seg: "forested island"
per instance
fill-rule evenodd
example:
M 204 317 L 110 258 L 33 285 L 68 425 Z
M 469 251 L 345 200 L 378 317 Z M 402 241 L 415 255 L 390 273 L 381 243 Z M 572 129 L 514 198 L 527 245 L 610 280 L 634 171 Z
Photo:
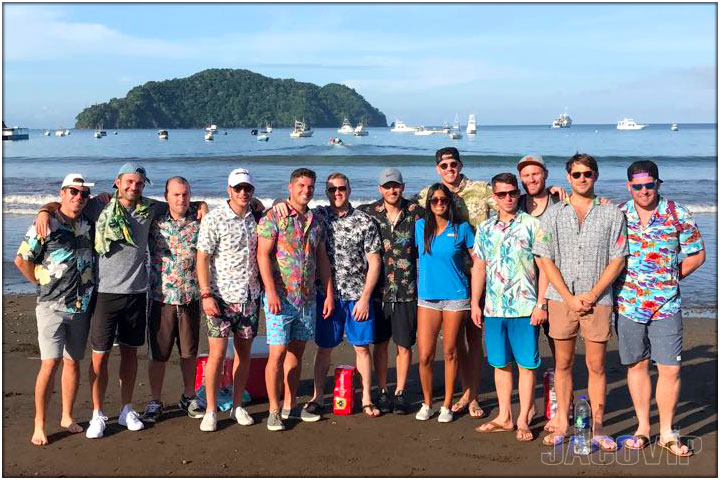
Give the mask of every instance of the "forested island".
M 153 81 L 131 89 L 124 98 L 112 98 L 109 102 L 93 105 L 86 108 L 76 116 L 75 128 L 94 128 L 99 125 L 109 128 L 202 128 L 212 123 L 225 128 L 250 128 L 263 127 L 270 121 L 273 127 L 293 127 L 295 119 L 304 120 L 312 127 L 338 127 L 346 116 L 354 125 L 363 120 L 371 127 L 387 127 L 386 116 L 353 89 L 343 85 L 333 83 L 320 87 L 310 83 L 298 82 L 292 79 L 274 79 L 243 69 L 208 69 L 188 77 L 157 82 Z

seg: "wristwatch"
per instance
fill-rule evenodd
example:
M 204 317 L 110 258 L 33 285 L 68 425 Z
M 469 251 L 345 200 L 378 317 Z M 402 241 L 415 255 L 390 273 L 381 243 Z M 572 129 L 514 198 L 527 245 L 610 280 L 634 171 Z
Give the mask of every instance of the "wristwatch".
M 536 304 L 536 308 L 540 308 L 542 310 L 547 311 L 548 309 L 548 308 L 547 304 Z

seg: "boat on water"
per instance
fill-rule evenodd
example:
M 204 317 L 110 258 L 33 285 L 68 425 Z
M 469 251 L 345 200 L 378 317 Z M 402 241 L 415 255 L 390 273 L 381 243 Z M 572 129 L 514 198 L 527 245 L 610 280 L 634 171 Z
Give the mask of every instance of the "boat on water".
M 354 129 L 352 125 L 347 117 L 344 117 L 341 127 L 337 130 L 338 133 L 345 134 L 352 134 L 354 133 Z
M 265 133 L 271 133 L 272 131 L 272 129 L 271 122 L 266 122 Z
M 635 122 L 632 118 L 625 118 L 617 122 L 617 130 L 641 130 L 647 127 L 647 124 L 639 124 Z
M 61 137 L 66 135 L 66 130 L 61 128 L 55 131 L 55 136 L 57 136 Z
M 64 134 L 65 136 L 69 136 L 71 134 L 71 130 L 69 129 L 65 129 Z
M 251 129 L 250 133 L 253 137 L 254 136 L 258 135 L 258 129 Z
M 2 137 L 3 141 L 7 140 L 11 141 L 20 140 L 25 140 L 29 139 L 29 129 L 16 126 L 12 127 L 7 127 L 3 122 L 3 126 Z
M 558 115 L 560 116 L 554 120 L 552 124 L 551 128 L 569 128 L 572 124 L 572 120 L 567 112 Z
M 207 130 L 204 134 L 204 139 L 207 141 L 213 141 L 214 139 L 214 132 L 210 130 Z
M 95 130 L 97 132 L 102 136 L 107 136 L 107 132 L 104 130 L 103 125 L 104 124 L 100 124 Z
M 468 122 L 466 130 L 467 135 L 474 135 L 477 133 L 476 118 L 474 113 L 473 113 L 469 115 Z
M 678 125 L 677 123 L 673 123 L 670 128 L 672 132 L 673 131 L 678 131 L 679 127 L 678 129 Z
M 267 141 L 269 140 L 269 136 L 268 135 L 263 133 L 263 134 L 258 135 L 256 138 L 257 141 Z
M 51 135 L 49 130 L 45 130 L 43 133 L 44 136 L 49 136 Z
M 414 135 L 419 136 L 425 136 L 432 135 L 439 132 L 437 130 L 420 126 L 414 131 Z
M 457 140 L 462 138 L 462 134 L 460 132 L 459 120 L 459 116 L 460 115 L 456 114 L 452 130 L 450 132 L 448 135 L 452 140 Z
M 369 134 L 365 120 L 361 120 L 355 128 L 353 134 L 355 136 L 368 136 Z
M 314 133 L 312 129 L 306 124 L 304 119 L 300 121 L 295 120 L 294 130 L 290 133 L 290 137 L 295 138 L 300 138 L 311 137 Z
M 451 132 L 451 128 L 449 124 L 445 121 L 441 130 L 441 132 L 445 134 L 449 134 Z
M 102 134 L 97 130 L 95 130 L 93 134 L 94 138 L 100 139 L 102 138 Z
M 408 126 L 401 120 L 396 120 L 393 127 L 390 131 L 394 133 L 413 133 L 421 127 L 414 127 Z
M 162 140 L 167 140 L 168 138 L 168 131 L 164 129 L 160 129 L 157 133 L 158 138 Z
M 205 128 L 206 133 L 207 132 L 216 133 L 218 129 L 217 125 L 213 124 Z

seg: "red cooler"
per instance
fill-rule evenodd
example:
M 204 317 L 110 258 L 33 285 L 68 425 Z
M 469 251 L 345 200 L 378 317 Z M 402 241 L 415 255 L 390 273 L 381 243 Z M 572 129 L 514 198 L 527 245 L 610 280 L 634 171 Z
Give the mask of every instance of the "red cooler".
M 195 391 L 197 392 L 201 386 L 205 384 L 205 369 L 208 359 L 208 354 L 199 354 L 196 359 Z M 227 387 L 233 385 L 232 367 L 233 369 L 233 357 L 225 358 L 223 364 L 223 368 L 221 376 L 221 388 Z
M 350 415 L 353 411 L 354 387 L 354 378 L 356 370 L 354 366 L 345 365 L 341 365 L 335 368 L 335 385 L 333 395 L 333 413 L 337 415 Z
M 248 379 L 246 385 L 246 390 L 254 401 L 260 399 L 267 399 L 268 397 L 265 379 L 265 371 L 269 355 L 269 350 L 266 336 L 257 336 L 254 340 L 251 348 L 250 357 L 250 370 Z

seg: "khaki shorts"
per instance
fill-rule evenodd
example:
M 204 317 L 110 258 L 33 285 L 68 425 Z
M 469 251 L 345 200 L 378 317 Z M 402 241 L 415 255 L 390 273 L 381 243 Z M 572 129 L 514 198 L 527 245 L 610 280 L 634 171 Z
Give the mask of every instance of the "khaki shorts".
M 585 340 L 596 342 L 607 342 L 611 337 L 611 322 L 612 306 L 596 305 L 588 314 L 580 314 L 570 311 L 566 303 L 550 300 L 548 302 L 549 332 L 550 338 L 561 340 L 568 339 L 576 337 L 579 330 L 582 330 L 582 335 Z

